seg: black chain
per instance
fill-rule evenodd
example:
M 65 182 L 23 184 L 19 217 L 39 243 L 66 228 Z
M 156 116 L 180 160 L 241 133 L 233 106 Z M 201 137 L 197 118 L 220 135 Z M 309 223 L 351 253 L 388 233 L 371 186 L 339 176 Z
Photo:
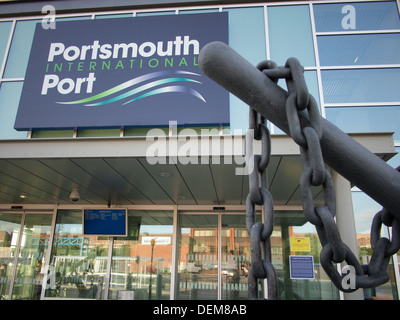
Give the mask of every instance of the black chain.
M 384 208 L 376 214 L 373 220 L 371 230 L 371 245 L 374 251 L 369 265 L 361 265 L 358 259 L 346 244 L 342 242 L 340 234 L 335 221 L 336 207 L 336 198 L 332 178 L 329 170 L 325 167 L 320 142 L 322 136 L 321 119 L 316 101 L 308 92 L 304 76 L 304 69 L 296 58 L 289 58 L 286 63 L 285 67 L 278 67 L 273 61 L 263 61 L 257 68 L 274 81 L 277 82 L 279 78 L 285 78 L 289 94 L 286 103 L 286 112 L 290 135 L 299 146 L 303 163 L 303 172 L 300 179 L 300 186 L 303 199 L 303 209 L 307 220 L 315 226 L 322 246 L 320 257 L 321 265 L 336 287 L 343 292 L 352 292 L 360 288 L 372 288 L 387 282 L 389 278 L 386 269 L 391 256 L 400 250 L 400 220 Z M 353 266 L 356 274 L 355 288 L 343 287 L 345 275 L 339 273 L 333 263 L 341 263 L 345 261 L 349 265 Z M 314 205 L 311 186 L 322 187 L 324 198 L 324 205 Z M 392 240 L 380 236 L 382 224 L 392 229 Z M 248 202 L 261 204 L 259 195 L 257 200 L 248 196 Z M 266 272 L 265 266 L 263 272 L 256 273 L 256 278 L 262 278 Z M 308 121 L 300 121 L 300 114 L 303 119 L 308 119 Z M 250 186 L 254 183 L 250 176 Z M 254 243 L 257 250 L 260 246 Z M 264 192 L 258 192 L 261 196 Z M 249 230 L 251 236 L 254 233 Z M 262 228 L 257 226 L 257 230 Z M 256 264 L 260 264 L 258 259 Z
M 246 133 L 246 165 L 249 175 L 249 193 L 246 200 L 246 226 L 250 236 L 251 248 L 251 260 L 252 264 L 250 268 L 248 277 L 249 293 L 249 299 L 258 299 L 258 279 L 267 279 L 268 293 L 268 299 L 273 300 L 278 299 L 278 286 L 276 273 L 271 260 L 271 252 L 270 237 L 273 231 L 274 225 L 274 212 L 272 195 L 268 190 L 267 167 L 270 160 L 271 152 L 270 133 L 266 124 L 266 120 L 250 107 L 249 114 L 249 129 Z M 255 211 L 255 205 L 263 205 L 263 222 L 256 222 Z M 260 155 L 255 155 L 253 148 L 254 140 L 261 140 L 262 150 Z M 258 66 L 261 71 L 266 66 Z

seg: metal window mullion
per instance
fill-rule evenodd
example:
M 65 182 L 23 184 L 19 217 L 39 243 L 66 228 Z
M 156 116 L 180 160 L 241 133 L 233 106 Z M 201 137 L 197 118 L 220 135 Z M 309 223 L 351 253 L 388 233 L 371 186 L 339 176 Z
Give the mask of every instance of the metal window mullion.
M 310 2 L 309 7 L 310 17 L 311 23 L 312 33 L 314 48 L 315 61 L 316 65 L 317 79 L 319 95 L 320 108 L 322 117 L 326 118 L 325 104 L 324 99 L 321 70 L 320 63 L 318 45 L 317 39 L 317 35 L 315 23 L 315 17 L 314 13 L 313 6 Z
M 268 12 L 268 5 L 270 4 L 265 4 L 263 8 L 264 12 L 264 23 L 265 29 L 264 27 L 265 32 L 265 36 L 266 54 L 266 58 L 267 60 L 271 60 L 270 45 L 269 29 Z M 275 124 L 271 123 L 273 122 L 268 121 L 271 134 L 274 134 L 275 132 Z
M 381 30 L 371 29 L 373 30 L 369 30 L 349 31 L 334 31 L 320 32 L 316 32 L 317 37 L 318 36 L 333 36 L 340 35 L 338 36 L 345 35 L 360 35 L 379 34 L 383 34 L 400 33 L 400 29 L 391 29 Z
M 378 64 L 374 65 L 344 65 L 324 66 L 320 66 L 321 71 L 322 70 L 349 70 L 368 69 L 393 69 L 400 68 L 400 64 Z
M 10 281 L 10 285 L 8 295 L 8 300 L 11 300 L 14 283 L 15 279 L 18 262 L 19 257 L 20 247 L 22 239 L 25 221 L 26 214 L 24 211 L 22 214 L 20 230 L 18 237 L 16 248 L 15 252 L 14 263 L 12 274 Z
M 218 226 L 217 230 L 218 244 L 217 252 L 218 256 L 218 266 L 217 270 L 218 274 L 217 281 L 217 300 L 222 300 L 222 215 L 220 211 L 218 214 Z
M 171 267 L 170 288 L 170 300 L 174 300 L 175 295 L 176 283 L 176 278 L 178 267 L 177 269 L 178 259 L 177 251 L 178 249 L 178 212 L 177 207 L 176 205 L 173 211 L 173 225 L 172 244 Z
M 400 18 L 400 0 L 396 0 L 397 8 L 398 8 L 399 20 Z
M 325 106 L 327 108 L 349 107 L 385 107 L 396 106 L 400 106 L 400 101 L 394 102 L 364 102 L 356 103 L 358 102 L 352 103 L 326 103 Z

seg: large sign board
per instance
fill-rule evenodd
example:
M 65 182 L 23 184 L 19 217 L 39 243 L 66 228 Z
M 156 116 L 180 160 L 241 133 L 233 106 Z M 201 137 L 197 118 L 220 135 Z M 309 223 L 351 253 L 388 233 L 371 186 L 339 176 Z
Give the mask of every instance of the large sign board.
M 77 21 L 57 22 L 55 29 L 43 29 L 39 22 L 36 28 L 15 125 L 15 130 L 44 129 L 90 128 L 113 128 L 147 126 L 168 126 L 169 121 L 177 121 L 178 125 L 216 125 L 229 123 L 229 93 L 203 74 L 198 66 L 198 54 L 202 47 L 212 41 L 228 42 L 228 13 L 209 13 L 203 14 L 172 15 Z
M 83 209 L 83 234 L 86 235 L 120 236 L 127 236 L 128 229 L 127 218 L 128 217 L 126 209 Z

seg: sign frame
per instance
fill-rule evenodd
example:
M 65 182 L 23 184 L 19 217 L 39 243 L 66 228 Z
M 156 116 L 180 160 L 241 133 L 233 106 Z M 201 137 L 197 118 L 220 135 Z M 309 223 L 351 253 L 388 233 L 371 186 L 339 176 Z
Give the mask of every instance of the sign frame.
M 125 208 L 92 208 L 82 208 L 82 231 L 83 235 L 88 236 L 97 236 L 128 237 L 128 210 Z M 117 214 L 117 220 L 116 221 L 123 224 L 123 228 L 119 225 L 114 225 L 113 228 L 117 228 L 122 231 L 118 232 L 113 232 L 117 229 L 111 229 L 109 233 L 103 231 L 105 226 L 101 224 L 102 223 L 107 224 L 107 226 L 110 226 L 110 222 L 115 221 L 112 214 Z M 105 216 L 99 217 L 92 216 L 93 219 L 90 220 L 86 218 L 88 214 L 92 214 L 96 215 L 101 214 L 111 214 L 111 221 L 109 216 Z M 100 219 L 103 221 L 99 224 L 91 226 L 92 231 L 87 227 L 90 221 L 99 221 Z M 118 214 L 122 214 L 125 216 L 121 219 L 118 219 Z M 94 212 L 88 212 L 92 210 Z M 94 232 L 99 231 L 101 232 Z

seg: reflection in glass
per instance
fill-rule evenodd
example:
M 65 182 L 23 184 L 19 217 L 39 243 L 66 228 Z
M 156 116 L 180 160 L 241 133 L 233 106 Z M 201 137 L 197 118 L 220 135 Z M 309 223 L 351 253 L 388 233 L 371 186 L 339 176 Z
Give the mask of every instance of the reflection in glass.
M 389 69 L 367 69 L 345 70 L 323 70 L 321 71 L 325 103 L 354 103 L 377 102 L 393 102 L 400 101 L 400 69 L 391 68 Z
M 16 214 L 0 213 L 0 300 L 5 300 L 9 299 L 9 291 L 12 274 L 14 268 L 15 254 L 16 249 L 18 244 L 19 236 L 21 225 L 22 214 Z
M 347 133 L 379 132 L 394 132 L 394 141 L 400 141 L 400 124 L 398 120 L 400 117 L 400 106 L 381 106 L 379 107 L 358 107 L 326 108 L 326 116 L 329 121 L 334 124 L 342 130 Z
M 176 295 L 176 299 L 181 300 L 218 300 L 218 295 L 217 291 L 218 285 L 218 217 L 214 215 L 181 215 L 179 221 L 180 228 L 178 258 L 178 266 Z
M 2 82 L 0 88 L 0 139 L 22 139 L 27 137 L 27 133 L 23 131 L 16 131 L 14 128 L 14 124 L 19 104 L 20 97 L 22 90 L 23 82 Z
M 223 9 L 228 12 L 229 20 L 229 45 L 247 60 L 254 65 L 266 59 L 266 44 L 265 35 L 264 12 L 263 7 L 257 7 L 253 8 L 241 8 Z M 234 129 L 239 129 L 243 130 L 243 135 L 248 126 L 248 106 L 243 102 L 230 93 L 230 127 L 232 134 Z
M 30 21 L 18 21 L 16 25 L 6 66 L 4 77 L 7 78 L 11 78 L 24 77 L 26 72 L 27 67 L 35 30 L 37 24 L 41 22 L 40 20 L 34 20 Z
M 222 278 L 222 299 L 227 300 L 244 300 L 248 299 L 248 274 L 251 263 L 251 258 L 250 239 L 246 227 L 245 215 L 222 215 L 222 252 L 222 264 L 221 268 Z
M 335 287 L 330 279 L 325 272 L 320 263 L 320 254 L 322 247 L 314 226 L 306 220 L 302 214 L 298 216 L 297 220 L 293 219 L 291 223 L 287 224 L 285 220 L 291 221 L 284 216 L 288 213 L 282 212 L 281 227 L 283 269 L 280 273 L 281 299 L 284 300 L 339 300 L 339 290 Z M 291 279 L 291 273 L 289 259 L 289 255 L 296 256 L 313 256 L 314 268 L 314 279 Z M 291 238 L 308 238 L 310 245 L 309 250 L 301 248 L 291 247 Z
M 0 63 L 2 63 L 8 40 L 9 36 L 11 30 L 12 22 L 1 22 L 0 25 Z
M 95 299 L 101 296 L 106 273 L 108 249 L 109 241 L 108 237 L 94 236 L 84 236 L 82 233 L 82 210 L 59 210 L 57 214 L 56 226 L 50 262 L 50 266 L 54 267 L 56 287 L 46 289 L 46 297 L 63 298 L 72 298 Z
M 284 6 L 268 7 L 268 22 L 270 45 L 271 60 L 275 61 L 279 65 L 285 65 L 287 59 L 291 57 L 296 57 L 303 66 L 314 66 L 315 64 L 314 50 L 312 36 L 309 8 L 306 4 L 299 6 Z
M 51 228 L 52 214 L 27 214 L 25 220 L 19 253 L 15 278 L 12 295 L 12 299 L 25 300 L 39 300 L 41 294 L 45 263 Z
M 320 59 L 320 64 L 323 66 L 331 66 L 335 65 L 339 66 L 350 65 L 366 65 L 389 64 L 400 64 L 400 34 L 396 33 L 391 34 L 338 35 L 324 36 L 318 36 L 318 47 Z
M 319 4 L 313 5 L 316 29 L 317 32 L 367 30 L 379 30 L 400 29 L 400 24 L 399 15 L 396 3 L 395 1 L 380 1 L 378 2 L 366 2 Z M 342 21 L 350 12 L 346 10 L 342 14 L 342 8 L 347 5 L 351 5 L 354 9 L 355 17 L 355 29 L 345 29 L 342 25 Z
M 111 276 L 109 294 L 108 298 L 113 300 L 120 299 L 149 300 L 170 300 L 170 289 L 172 258 L 173 213 L 169 211 L 129 211 L 128 220 L 128 237 L 122 237 L 114 238 L 112 256 Z

